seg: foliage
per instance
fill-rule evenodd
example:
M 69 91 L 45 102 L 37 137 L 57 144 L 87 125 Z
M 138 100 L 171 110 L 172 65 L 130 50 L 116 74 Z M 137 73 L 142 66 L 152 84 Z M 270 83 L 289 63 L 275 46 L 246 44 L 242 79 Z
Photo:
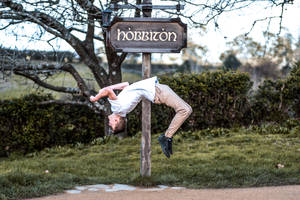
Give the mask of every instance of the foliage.
M 230 71 L 226 72 L 220 71 L 214 72 L 204 72 L 200 74 L 178 74 L 174 77 L 164 76 L 160 76 L 160 83 L 169 85 L 181 98 L 193 107 L 193 113 L 183 125 L 183 130 L 195 130 L 204 129 L 210 127 L 231 127 L 237 124 L 243 124 L 248 121 L 247 116 L 244 116 L 244 113 L 247 109 L 248 104 L 247 95 L 252 85 L 247 74 L 243 73 Z M 166 130 L 175 113 L 172 109 L 162 105 L 154 105 L 152 107 L 152 132 L 161 132 Z M 140 128 L 140 124 L 141 108 L 139 108 L 129 115 L 129 122 L 128 126 L 129 134 L 131 135 L 137 132 L 136 128 Z
M 232 49 L 226 52 L 221 55 L 221 59 L 227 55 L 233 53 L 242 58 L 251 60 L 267 58 L 278 64 L 286 62 L 288 65 L 292 63 L 297 56 L 293 47 L 293 40 L 291 34 L 287 34 L 283 36 L 269 32 L 263 32 L 263 35 L 266 41 L 266 44 L 262 44 L 247 35 L 243 34 L 238 36 L 231 41 L 226 44 Z
M 291 106 L 291 110 L 293 113 L 294 117 L 295 117 L 299 118 L 300 116 L 300 75 L 300 61 L 298 61 L 294 66 L 290 74 L 285 81 L 285 87 L 286 89 L 284 94 L 284 98 L 286 98 L 288 102 L 289 101 Z
M 280 122 L 287 120 L 289 118 L 300 118 L 300 110 L 299 106 L 300 100 L 300 62 L 296 63 L 289 76 L 285 79 L 279 79 L 275 81 L 271 80 L 265 80 L 259 87 L 251 102 L 252 102 L 251 108 L 252 108 L 253 119 L 257 122 L 273 121 Z
M 236 70 L 242 65 L 240 61 L 237 58 L 235 54 L 231 54 L 229 55 L 225 58 L 223 62 L 224 68 L 226 70 Z
M 268 79 L 272 79 L 274 80 L 279 78 L 280 76 L 280 72 L 278 68 L 279 68 L 278 64 L 275 63 L 268 59 L 261 59 L 258 64 L 254 66 L 254 73 L 258 78 L 263 79 L 263 78 Z
M 271 124 L 273 132 L 284 134 L 287 130 L 292 129 L 296 132 L 298 128 L 290 127 L 280 128 L 284 122 L 294 119 L 297 121 L 289 124 L 297 123 L 300 113 L 299 105 L 300 99 L 300 67 L 299 62 L 292 70 L 290 76 L 283 80 L 265 80 L 254 94 L 250 91 L 252 83 L 247 73 L 227 71 L 204 72 L 200 74 L 178 74 L 174 76 L 159 76 L 160 83 L 169 85 L 179 96 L 192 106 L 193 113 L 182 126 L 180 130 L 191 131 L 190 137 L 197 139 L 203 136 L 215 137 L 228 135 L 227 128 L 246 126 L 266 123 Z M 38 102 L 49 100 L 51 96 L 30 95 L 20 99 L 7 100 L 0 102 L 0 140 L 4 142 L 0 143 L 0 156 L 6 155 L 10 152 L 17 150 L 24 152 L 30 152 L 57 145 L 71 144 L 84 144 L 90 142 L 94 144 L 105 144 L 111 141 L 112 137 L 103 137 L 103 116 L 95 114 L 86 107 L 77 107 L 69 105 L 43 105 Z M 164 132 L 168 127 L 175 113 L 173 109 L 163 105 L 152 104 L 151 123 L 152 133 Z M 140 103 L 135 110 L 128 115 L 128 135 L 133 136 L 140 132 L 142 111 Z M 267 126 L 258 132 L 268 133 L 271 129 Z M 274 129 L 273 124 L 277 124 Z
M 283 82 L 279 81 L 265 80 L 259 87 L 256 93 L 253 98 L 251 107 L 253 116 L 253 120 L 257 123 L 265 121 L 272 121 L 274 120 L 278 122 L 283 120 L 287 118 L 288 117 L 284 111 L 285 106 L 283 106 L 283 102 L 284 100 L 281 94 L 281 92 L 283 88 Z
M 6 100 L 0 102 L 0 155 L 4 155 L 14 150 L 20 151 L 25 153 L 56 145 L 64 145 L 78 142 L 87 143 L 97 137 L 103 136 L 103 123 L 101 123 L 100 117 L 86 107 L 66 105 L 59 105 L 51 104 L 45 105 L 39 104 L 40 102 L 52 99 L 52 96 L 29 95 L 19 99 Z

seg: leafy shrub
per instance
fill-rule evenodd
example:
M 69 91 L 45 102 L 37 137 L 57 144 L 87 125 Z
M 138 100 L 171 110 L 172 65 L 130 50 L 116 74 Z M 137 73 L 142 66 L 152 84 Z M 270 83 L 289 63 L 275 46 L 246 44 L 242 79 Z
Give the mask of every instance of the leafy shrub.
M 217 127 L 231 127 L 237 124 L 244 124 L 251 120 L 249 117 L 243 114 L 250 108 L 248 108 L 249 104 L 247 95 L 252 85 L 249 76 L 245 73 L 229 71 L 228 72 L 220 71 L 214 72 L 206 72 L 199 74 L 178 74 L 172 77 L 166 76 L 160 76 L 158 81 L 162 84 L 167 84 L 185 101 L 192 106 L 193 110 L 192 114 L 182 126 L 182 130 L 196 130 Z M 173 109 L 163 105 L 154 105 L 152 107 L 152 132 L 162 132 L 166 130 L 175 113 Z M 141 106 L 128 115 L 129 122 L 128 125 L 129 135 L 131 135 L 139 130 L 140 130 L 141 114 Z
M 299 107 L 300 99 L 300 62 L 295 65 L 290 74 L 286 79 L 270 80 L 265 80 L 259 87 L 257 91 L 253 96 L 251 102 L 251 112 L 253 120 L 257 123 L 270 122 L 282 122 L 291 118 L 300 118 L 300 105 Z
M 290 76 L 289 75 L 285 82 L 285 87 L 286 89 L 284 94 L 284 98 L 288 101 L 290 106 L 291 106 L 291 110 L 293 115 L 293 117 L 299 118 L 300 116 L 300 73 L 300 61 L 297 62 L 291 71 Z
M 254 95 L 252 99 L 251 112 L 253 120 L 256 123 L 260 123 L 268 121 L 275 121 L 277 122 L 282 121 L 288 118 L 288 116 L 285 110 L 287 106 L 285 99 L 284 99 L 282 94 L 283 90 L 283 83 L 281 80 L 275 81 L 269 80 L 265 80 L 262 85 L 260 85 L 258 89 Z
M 51 96 L 29 95 L 19 99 L 0 101 L 0 156 L 9 153 L 7 152 L 17 150 L 23 152 L 27 152 L 44 149 L 42 148 L 58 145 L 73 144 L 77 142 L 87 143 L 94 139 L 103 135 L 103 124 L 101 121 L 99 116 L 85 107 L 81 106 L 61 105 L 50 104 L 46 105 L 39 104 L 39 102 L 52 99 Z

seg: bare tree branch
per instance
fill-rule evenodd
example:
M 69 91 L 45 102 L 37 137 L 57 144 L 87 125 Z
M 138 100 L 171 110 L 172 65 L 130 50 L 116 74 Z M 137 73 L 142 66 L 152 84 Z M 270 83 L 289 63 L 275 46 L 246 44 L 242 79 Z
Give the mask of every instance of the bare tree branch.
M 80 90 L 77 88 L 72 88 L 62 87 L 54 86 L 43 81 L 36 75 L 35 75 L 28 73 L 20 71 L 14 71 L 15 74 L 22 76 L 29 79 L 33 81 L 37 84 L 43 87 L 54 91 L 66 93 L 73 94 L 79 94 Z
M 127 53 L 122 53 L 118 58 L 118 63 L 121 65 L 127 56 Z
M 246 34 L 245 32 L 245 36 L 247 36 L 251 33 L 254 28 L 256 24 L 256 23 L 261 22 L 268 20 L 269 20 L 269 24 L 271 20 L 276 18 L 278 18 L 274 16 L 272 17 L 267 17 L 260 19 L 255 20 L 252 25 L 250 29 Z
M 185 13 L 186 12 L 177 13 L 176 11 L 164 10 L 162 11 L 172 15 L 177 15 L 188 19 L 191 24 L 196 27 L 202 27 L 207 25 L 211 22 L 214 21 L 217 28 L 219 27 L 217 22 L 218 18 L 224 13 L 228 13 L 233 11 L 240 10 L 247 8 L 252 5 L 262 3 L 267 4 L 265 8 L 281 7 L 281 13 L 276 16 L 269 16 L 262 19 L 255 20 L 250 30 L 247 34 L 249 34 L 253 29 L 257 22 L 260 22 L 275 18 L 280 19 L 278 36 L 281 32 L 282 28 L 282 21 L 284 12 L 284 8 L 289 4 L 293 4 L 294 0 L 228 0 L 206 1 L 203 4 L 201 1 L 183 0 L 170 0 L 174 2 L 179 2 L 193 7 L 196 10 L 192 13 L 189 12 Z M 203 17 L 199 17 L 202 13 Z
M 71 31 L 75 31 L 85 34 L 87 34 L 87 32 L 83 30 L 73 27 L 72 26 L 69 30 L 71 33 Z M 95 35 L 91 37 L 95 38 L 94 39 L 104 42 L 104 38 L 100 37 L 96 35 Z
M 23 23 L 22 21 L 11 21 L 13 22 L 9 22 L 6 26 L 1 27 L 0 30 L 4 30 L 10 26 L 18 24 Z
M 68 93 L 75 94 L 81 92 L 82 95 L 87 98 L 90 96 L 90 92 L 85 82 L 75 68 L 70 64 L 59 65 L 47 64 L 34 65 L 14 62 L 8 60 L 5 65 L 4 61 L 2 64 L 1 71 L 6 71 L 11 70 L 18 75 L 20 75 L 32 80 L 37 84 L 41 86 L 55 91 Z M 71 74 L 76 81 L 79 89 L 70 88 L 53 86 L 41 80 L 37 75 L 37 74 L 42 73 L 49 73 L 49 71 L 53 72 L 58 71 L 65 71 Z M 14 67 L 11 66 L 13 65 Z
M 95 19 L 99 20 L 100 22 L 102 19 L 102 11 L 100 9 L 93 5 L 93 2 L 89 0 L 76 0 L 77 3 L 85 10 L 91 15 L 93 15 Z
M 282 3 L 281 6 L 281 13 L 279 17 L 280 18 L 279 29 L 277 36 L 278 35 L 279 36 L 281 32 L 282 28 L 282 23 L 284 11 L 285 3 Z M 283 1 L 285 2 L 286 0 Z
M 76 81 L 79 88 L 80 88 L 81 92 L 85 97 L 89 98 L 91 95 L 87 86 L 85 82 L 74 67 L 70 64 L 67 64 L 63 65 L 61 69 L 68 72 L 73 76 Z

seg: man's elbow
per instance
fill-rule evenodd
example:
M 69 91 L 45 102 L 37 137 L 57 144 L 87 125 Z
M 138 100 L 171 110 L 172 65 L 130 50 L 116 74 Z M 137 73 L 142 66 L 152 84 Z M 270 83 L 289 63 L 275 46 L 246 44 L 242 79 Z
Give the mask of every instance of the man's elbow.
M 112 91 L 113 93 L 113 89 L 109 87 L 107 87 L 103 89 L 103 94 L 104 96 L 108 96 Z
M 122 89 L 127 88 L 125 87 L 129 86 L 129 82 L 124 82 Z

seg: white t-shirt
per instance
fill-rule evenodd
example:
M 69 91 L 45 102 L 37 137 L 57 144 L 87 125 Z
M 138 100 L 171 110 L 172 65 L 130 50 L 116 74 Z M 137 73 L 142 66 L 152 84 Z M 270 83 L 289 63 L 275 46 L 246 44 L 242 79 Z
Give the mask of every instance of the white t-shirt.
M 136 82 L 124 88 L 119 95 L 118 95 L 116 100 L 114 100 L 108 99 L 111 105 L 111 109 L 113 113 L 118 114 L 123 117 L 125 117 L 128 113 L 132 111 L 141 100 L 143 97 L 147 99 L 152 102 L 154 102 L 155 94 L 155 84 L 158 83 L 157 76 L 150 78 Z

